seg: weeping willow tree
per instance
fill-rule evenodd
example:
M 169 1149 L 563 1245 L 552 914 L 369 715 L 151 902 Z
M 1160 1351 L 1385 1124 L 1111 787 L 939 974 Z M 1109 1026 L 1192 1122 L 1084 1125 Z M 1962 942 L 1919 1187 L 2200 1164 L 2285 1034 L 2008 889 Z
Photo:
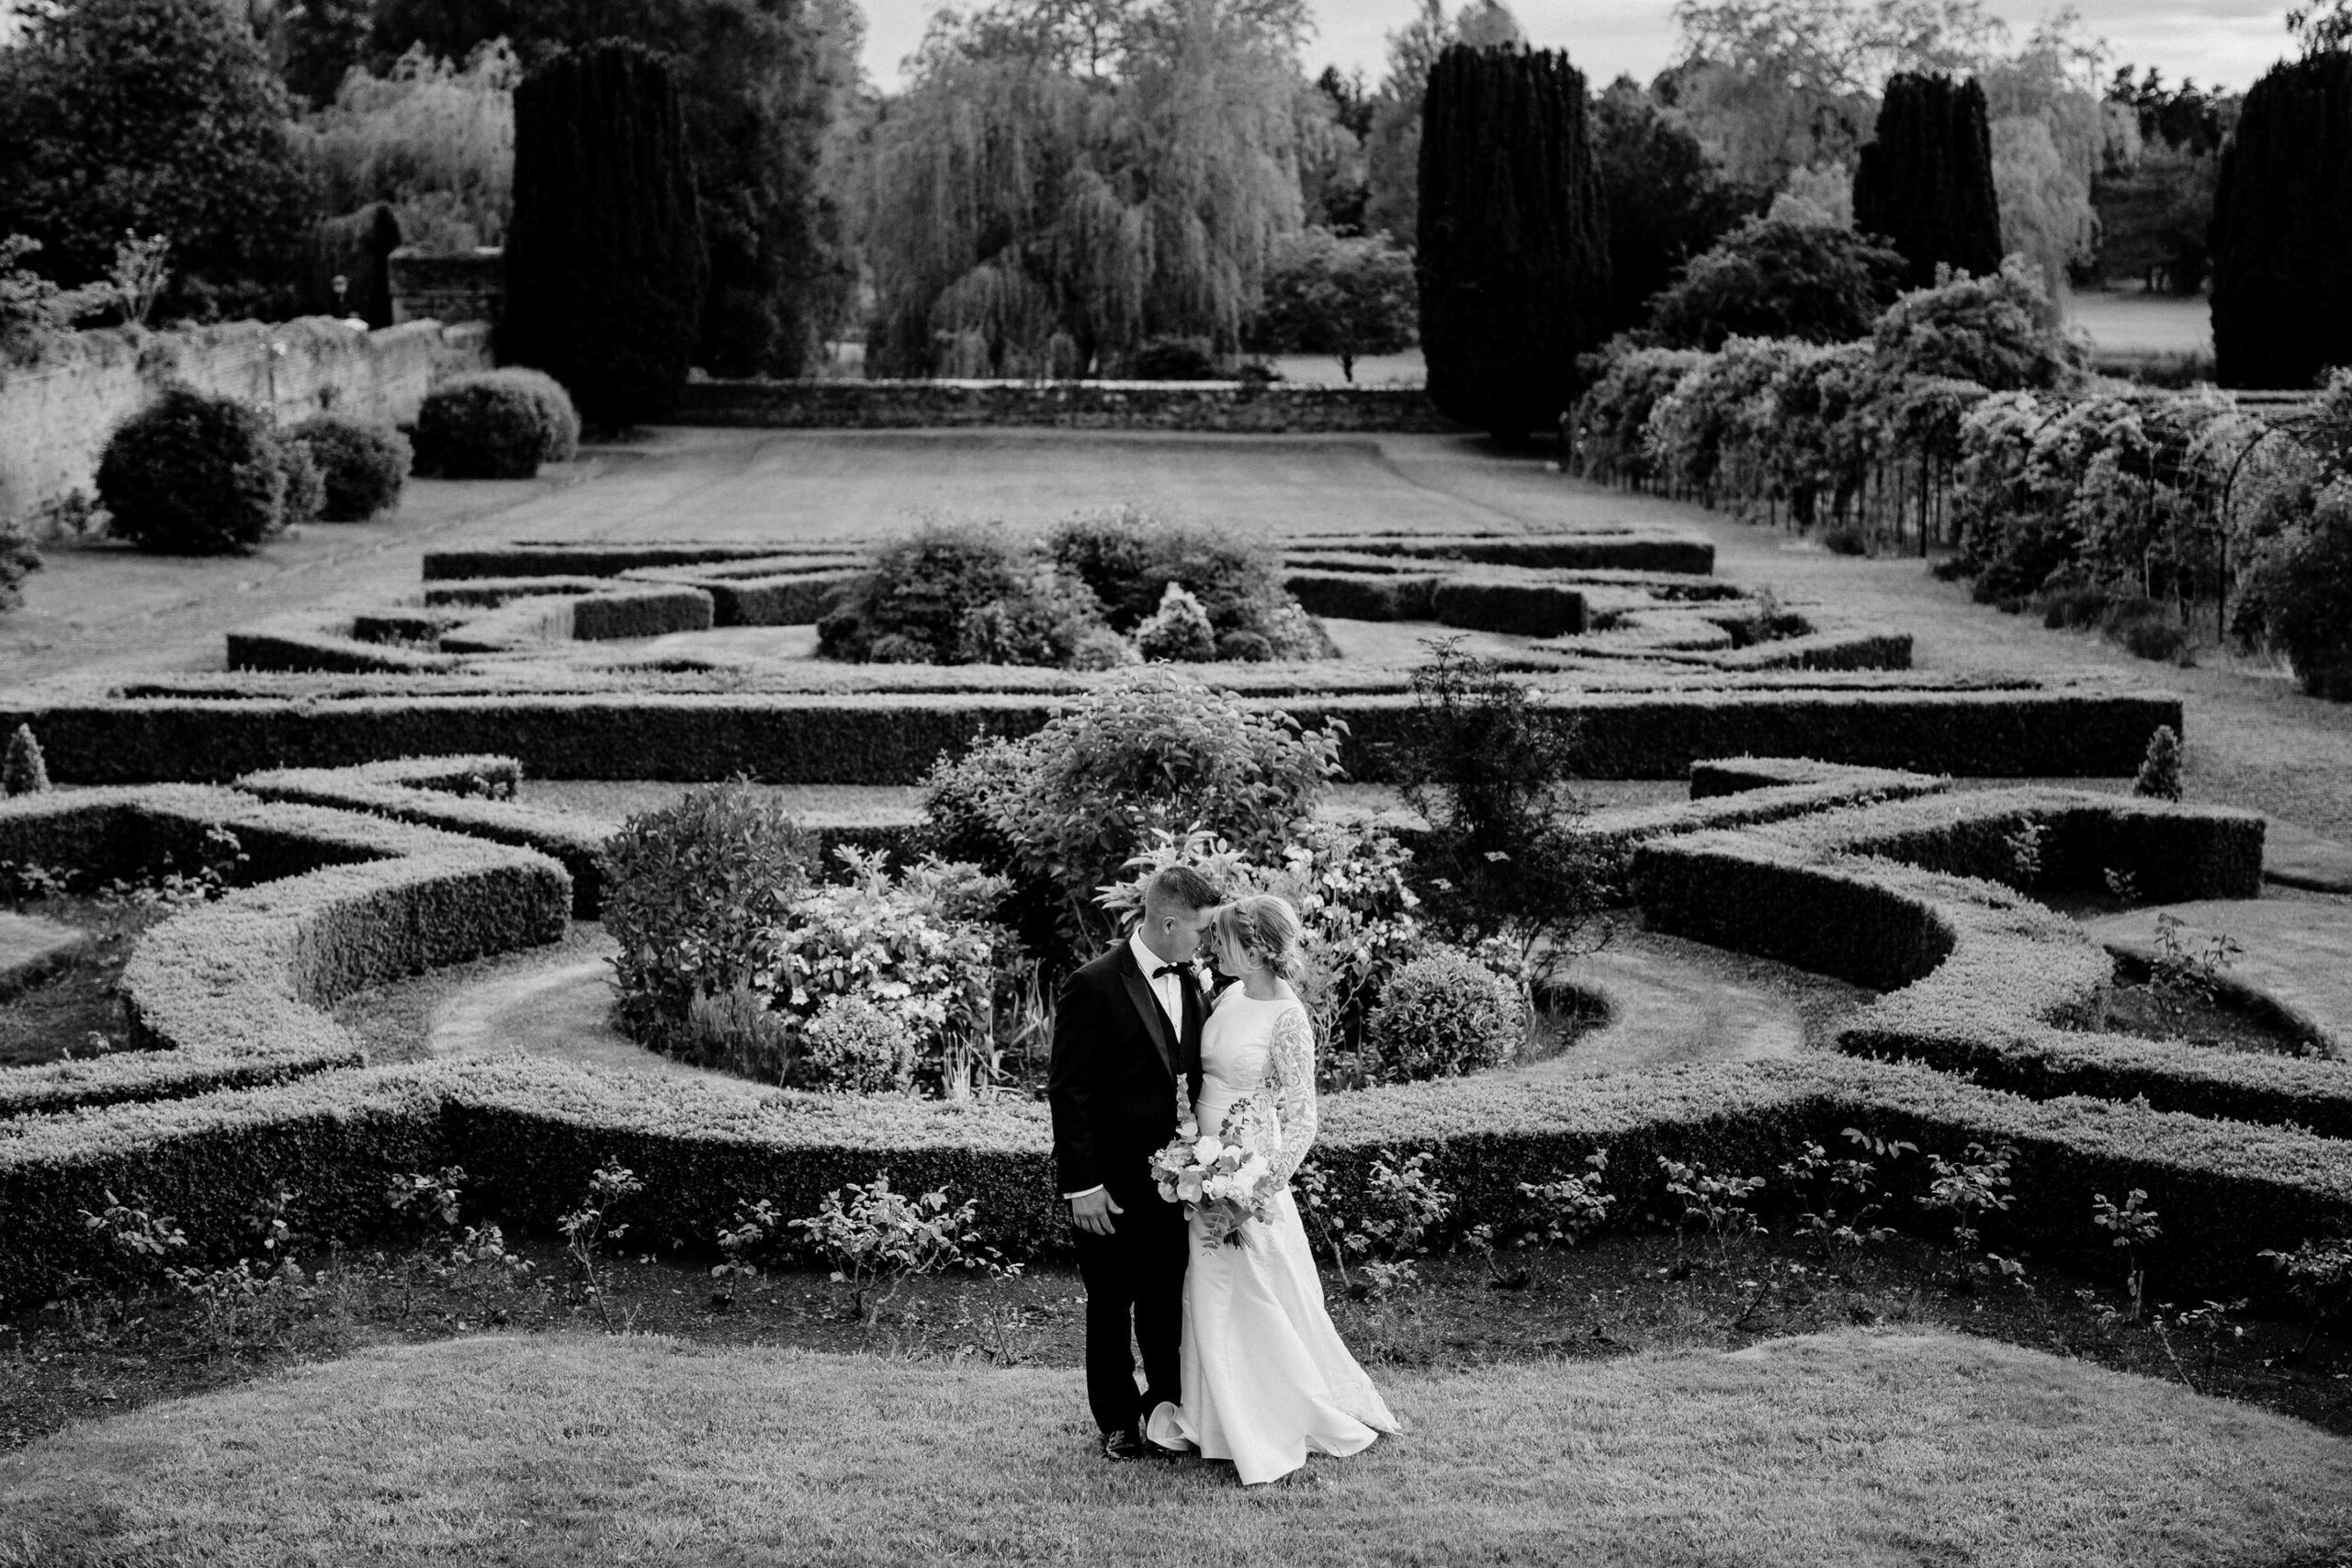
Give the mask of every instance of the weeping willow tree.
M 1295 0 L 1102 0 L 1087 7 L 1084 31 L 1056 25 L 1073 9 L 1048 0 L 1002 0 L 978 17 L 945 19 L 926 42 L 913 83 L 879 122 L 864 228 L 878 302 L 869 336 L 868 366 L 882 373 L 1066 377 L 1114 369 L 1148 338 L 1186 336 L 1229 352 L 1260 299 L 1273 243 L 1300 226 L 1295 46 L 1304 12 Z

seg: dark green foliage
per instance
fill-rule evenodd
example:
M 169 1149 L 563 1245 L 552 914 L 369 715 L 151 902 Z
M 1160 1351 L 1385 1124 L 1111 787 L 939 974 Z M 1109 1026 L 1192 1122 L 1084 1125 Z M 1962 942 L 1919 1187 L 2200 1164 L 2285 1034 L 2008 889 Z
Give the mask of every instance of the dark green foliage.
M 534 68 L 560 51 L 622 39 L 645 46 L 667 62 L 683 108 L 709 269 L 695 363 L 724 376 L 798 376 L 838 321 L 855 284 L 856 265 L 842 242 L 841 218 L 818 178 L 828 121 L 853 88 L 854 39 L 827 30 L 842 11 L 796 0 L 384 0 L 378 7 L 372 62 L 381 72 L 415 42 L 444 60 L 465 60 L 477 46 L 503 37 Z
M 2210 243 L 2220 162 L 2217 153 L 2196 156 L 2156 149 L 2144 155 L 2135 168 L 2095 179 L 2091 197 L 2099 221 L 2098 263 L 2101 276 L 2113 281 L 2138 279 L 2177 294 L 2194 294 L 2204 282 L 2211 265 Z
M 1358 357 L 1396 353 L 1416 341 L 1418 304 L 1412 256 L 1380 236 L 1344 237 L 1321 229 L 1310 229 L 1280 243 L 1268 276 L 1264 302 L 1247 342 L 1259 352 L 1318 354 L 1336 355 L 1348 380 Z
M 508 367 L 470 377 L 490 385 L 515 389 L 529 396 L 537 406 L 542 439 L 541 462 L 571 462 L 577 455 L 582 425 L 571 396 L 560 382 L 545 372 L 518 367 Z
M 2222 152 L 2213 224 L 2212 316 L 2217 378 L 2225 387 L 2309 389 L 2326 367 L 2352 364 L 2352 51 L 2339 50 L 2274 66 L 2248 92 L 2236 132 Z
M 2013 257 L 1987 275 L 1950 277 L 1939 285 L 1905 293 L 1885 310 L 1871 331 L 1873 362 L 1880 370 L 1894 375 L 1970 381 L 1993 391 L 2064 389 L 2080 382 L 2087 367 L 2085 349 L 2062 328 L 2047 322 L 2048 292 L 2020 261 Z
M 1883 244 L 1849 231 L 1781 220 L 1750 219 L 1684 268 L 1681 276 L 1652 304 L 1650 328 L 1662 347 L 1715 352 L 1729 337 L 1791 338 L 1819 344 L 1851 342 L 1870 335 L 1872 324 L 1899 294 L 1905 275 L 1905 259 Z
M 365 60 L 374 9 L 368 0 L 293 0 L 280 11 L 284 53 L 283 74 L 288 90 L 307 107 L 314 108 L 332 103 L 346 73 Z
M 1544 637 L 1580 633 L 1587 628 L 1584 595 L 1570 588 L 1551 584 L 1466 576 L 1439 580 L 1431 592 L 1431 615 L 1442 624 L 1461 628 Z
M 0 759 L 0 796 L 11 797 L 49 790 L 51 786 L 44 758 L 37 739 L 28 725 L 19 725 L 11 735 L 4 759 Z
M 1220 528 L 1167 522 L 1129 506 L 1107 513 L 1078 517 L 1058 525 L 1046 542 L 1051 558 L 1083 581 L 1102 604 L 1105 619 L 1114 631 L 1130 632 L 1159 610 L 1170 584 L 1181 584 L 1200 601 L 1215 634 L 1250 630 L 1268 637 L 1283 658 L 1317 657 L 1317 651 L 1291 647 L 1277 625 L 1278 614 L 1289 601 L 1277 559 L 1269 550 Z
M 306 448 L 322 480 L 323 495 L 317 515 L 326 522 L 360 522 L 397 506 L 413 457 L 409 440 L 389 425 L 333 414 L 321 414 L 292 427 L 285 436 Z
M 2287 653 L 2306 693 L 2337 701 L 2352 701 L 2352 486 L 2338 484 L 2324 494 L 2313 515 L 2265 568 L 2263 587 L 2271 639 Z
M 1756 214 L 1760 205 L 1757 194 L 1724 181 L 1714 162 L 1678 112 L 1661 107 L 1631 78 L 1621 77 L 1592 101 L 1592 139 L 1608 220 L 1612 304 L 1607 326 L 1611 333 L 1637 327 L 1648 317 L 1651 300 L 1671 285 L 1686 264 L 1713 248 L 1744 219 Z
M 1579 750 L 1576 723 L 1540 711 L 1523 679 L 1461 650 L 1459 638 L 1431 643 L 1432 660 L 1413 671 L 1415 711 L 1407 740 L 1388 752 L 1388 772 L 1408 803 L 1430 826 L 1416 846 L 1417 879 L 1433 925 L 1466 945 L 1502 935 L 1541 964 L 1566 963 L 1577 935 L 1601 908 L 1606 896 L 1594 851 L 1574 824 L 1582 807 L 1568 787 Z
M 41 567 L 42 561 L 34 541 L 10 520 L 0 519 L 0 615 L 12 610 L 21 603 L 23 579 Z
M 1479 1072 L 1509 1063 L 1526 1036 L 1526 1008 L 1516 986 L 1456 948 L 1432 943 L 1429 950 L 1401 965 L 1388 980 L 1368 1021 L 1359 1059 L 1367 1083 L 1406 1082 Z
M 184 386 L 172 386 L 114 431 L 101 457 L 95 488 L 110 515 L 112 532 L 148 550 L 164 553 L 209 554 L 248 551 L 282 525 L 287 477 L 277 439 L 266 416 L 236 400 L 211 397 Z
M 2134 779 L 2132 794 L 2139 796 L 2177 801 L 2182 798 L 2182 751 L 2178 732 L 2169 726 L 2163 726 L 2152 734 L 2145 757 Z
M 550 440 L 544 401 L 528 389 L 484 376 L 464 377 L 436 388 L 424 399 L 413 431 L 414 461 L 417 473 L 448 479 L 528 479 L 535 476 Z
M 275 437 L 278 462 L 285 479 L 280 516 L 285 525 L 297 525 L 317 520 L 324 503 L 325 491 L 322 475 L 307 445 L 280 432 Z
M 380 329 L 394 324 L 388 257 L 403 243 L 400 224 L 390 202 L 374 201 L 341 217 L 328 219 L 311 225 L 302 271 L 302 305 L 306 313 L 364 320 L 370 328 Z
M 662 417 L 675 409 L 698 341 L 708 270 L 684 120 L 670 72 L 660 58 L 635 45 L 605 42 L 558 55 L 516 88 L 514 212 L 505 250 L 507 286 L 499 334 L 501 358 L 548 371 L 565 386 L 589 423 L 619 430 Z
M 1559 52 L 1451 46 L 1429 73 L 1419 158 L 1417 265 L 1429 398 L 1446 415 L 1509 440 L 1552 426 L 1577 391 L 1577 360 L 1604 339 L 1611 310 L 1609 240 L 1589 122 L 1584 79 Z
M 790 816 L 771 798 L 739 782 L 693 790 L 674 806 L 632 817 L 605 845 L 604 923 L 620 949 L 614 959 L 619 1026 L 650 1043 L 668 1041 L 684 1029 L 695 997 L 722 996 L 751 978 L 762 940 L 808 881 L 810 843 Z
M 1020 597 L 1023 587 L 1018 554 L 999 530 L 985 525 L 932 524 L 878 550 L 871 570 L 843 605 L 820 622 L 820 649 L 824 657 L 854 660 L 873 659 L 877 639 L 899 637 L 919 649 L 912 658 L 894 661 L 955 662 L 967 613 L 989 604 Z
M 22 232 L 44 243 L 43 267 L 62 283 L 80 284 L 105 276 L 126 230 L 170 236 L 174 271 L 197 275 L 198 284 L 164 301 L 166 313 L 185 313 L 199 293 L 248 293 L 253 283 L 285 280 L 299 248 L 308 199 L 302 164 L 288 145 L 289 106 L 283 85 L 238 13 L 211 0 L 71 0 L 49 15 L 30 17 L 23 41 L 0 54 L 0 234 Z
M 1873 139 L 1861 149 L 1854 177 L 1854 226 L 1861 233 L 1884 237 L 1904 256 L 1913 288 L 1935 285 L 1940 266 L 1981 276 L 1997 271 L 2003 255 L 1997 199 L 1993 179 L 1990 134 L 1984 92 L 1973 77 L 1958 84 L 1947 75 L 1905 73 L 1891 79 L 1885 90 Z
M 1181 336 L 1156 336 L 1145 341 L 1127 355 L 1120 373 L 1126 378 L 1144 380 L 1189 381 L 1216 379 L 1220 373 L 1211 344 L 1206 338 Z

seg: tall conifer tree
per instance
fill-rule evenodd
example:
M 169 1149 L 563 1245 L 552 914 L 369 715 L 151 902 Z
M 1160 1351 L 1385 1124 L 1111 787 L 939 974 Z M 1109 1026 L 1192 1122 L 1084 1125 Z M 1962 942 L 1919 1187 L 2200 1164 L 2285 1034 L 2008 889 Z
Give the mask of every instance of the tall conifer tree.
M 1430 73 L 1420 150 L 1417 267 L 1429 397 L 1448 416 L 1510 440 L 1552 425 L 1577 391 L 1576 359 L 1598 345 L 1611 319 L 1610 266 L 1604 212 L 1591 142 L 1585 79 L 1560 52 L 1454 45 L 1444 51 Z
M 1855 229 L 1887 238 L 1910 265 L 1909 287 L 1932 287 L 1939 263 L 1981 277 L 1998 271 L 2003 254 L 1985 97 L 1973 77 L 1961 84 L 1943 74 L 1903 73 L 1888 82 L 1872 141 L 1860 150 L 1853 184 Z
M 2247 94 L 2236 130 L 2222 151 L 2211 240 L 2213 270 L 2211 315 L 2219 382 L 2227 387 L 2309 389 L 2324 367 L 2352 365 L 2352 52 L 2338 50 L 2273 66 Z
M 507 291 L 498 336 L 502 359 L 548 370 L 566 386 L 590 423 L 622 428 L 673 412 L 684 387 L 698 335 L 707 268 L 679 96 L 662 60 L 635 43 L 605 40 L 554 56 L 516 88 L 513 213 L 505 251 Z

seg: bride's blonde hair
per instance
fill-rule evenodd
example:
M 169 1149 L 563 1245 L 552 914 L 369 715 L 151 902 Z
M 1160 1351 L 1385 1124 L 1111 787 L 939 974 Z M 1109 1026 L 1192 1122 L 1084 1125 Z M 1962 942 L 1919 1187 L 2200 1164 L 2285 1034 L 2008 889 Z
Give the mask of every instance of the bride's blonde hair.
M 1218 936 L 1261 955 L 1272 974 L 1288 982 L 1299 979 L 1306 962 L 1301 947 L 1302 926 L 1296 912 L 1285 898 L 1274 894 L 1250 894 L 1237 898 L 1216 909 L 1213 921 Z

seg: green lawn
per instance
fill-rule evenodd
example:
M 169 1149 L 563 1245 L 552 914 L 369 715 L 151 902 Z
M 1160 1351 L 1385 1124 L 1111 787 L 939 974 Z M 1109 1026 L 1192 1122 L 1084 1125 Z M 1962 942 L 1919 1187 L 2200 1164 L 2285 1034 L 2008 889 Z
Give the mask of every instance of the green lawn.
M 1858 1332 L 1767 1343 L 1735 1354 L 1657 1352 L 1602 1365 L 1548 1363 L 1384 1378 L 1412 1434 L 1262 1490 L 1243 1491 L 1222 1465 L 1109 1467 L 1092 1456 L 1077 1371 L 707 1348 L 667 1338 L 489 1337 L 391 1348 L 75 1429 L 0 1461 L 0 1563 L 61 1568 L 102 1562 L 868 1564 L 919 1562 L 1827 1564 L 1898 1562 L 2116 1564 L 2317 1562 L 2352 1541 L 2352 1444 L 2280 1416 L 1993 1341 Z

